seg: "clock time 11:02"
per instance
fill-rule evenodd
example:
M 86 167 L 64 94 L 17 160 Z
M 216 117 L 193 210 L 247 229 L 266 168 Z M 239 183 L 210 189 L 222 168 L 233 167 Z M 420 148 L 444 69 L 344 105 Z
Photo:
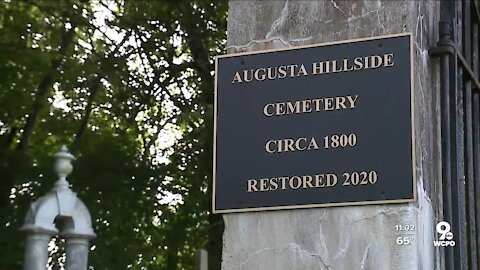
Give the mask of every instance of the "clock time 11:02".
M 399 224 L 395 225 L 395 230 L 398 231 L 415 231 L 415 225 L 410 225 L 406 224 L 402 225 L 403 224 Z

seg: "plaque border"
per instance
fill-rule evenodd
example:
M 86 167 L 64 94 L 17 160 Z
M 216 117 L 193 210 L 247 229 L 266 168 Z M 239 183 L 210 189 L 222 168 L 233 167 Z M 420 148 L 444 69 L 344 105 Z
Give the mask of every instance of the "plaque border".
M 213 214 L 233 213 L 254 212 L 273 210 L 289 210 L 296 209 L 319 208 L 343 206 L 380 205 L 379 204 L 409 203 L 417 201 L 417 184 L 416 161 L 415 119 L 414 80 L 414 53 L 413 32 L 402 32 L 404 33 L 391 34 L 379 36 L 359 38 L 337 41 L 314 44 L 283 48 L 260 50 L 220 55 L 215 56 L 215 70 L 214 93 L 214 123 L 213 146 L 213 160 L 212 211 Z M 410 44 L 410 100 L 411 110 L 410 114 L 411 122 L 411 155 L 412 163 L 413 199 L 384 200 L 349 202 L 328 203 L 318 204 L 310 204 L 279 206 L 257 207 L 240 208 L 221 210 L 215 208 L 216 182 L 216 178 L 217 130 L 217 87 L 218 89 L 217 81 L 218 59 L 223 58 L 235 57 L 239 56 L 261 54 L 273 52 L 298 50 L 300 49 L 322 47 L 331 45 L 335 45 L 377 40 L 399 37 L 409 36 Z

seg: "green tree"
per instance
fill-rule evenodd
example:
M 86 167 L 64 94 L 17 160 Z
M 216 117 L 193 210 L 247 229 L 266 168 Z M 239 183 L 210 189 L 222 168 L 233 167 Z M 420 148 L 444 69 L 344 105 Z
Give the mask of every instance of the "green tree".
M 74 189 L 90 209 L 98 238 L 94 241 L 89 263 L 93 269 L 192 269 L 194 251 L 199 248 L 208 248 L 212 269 L 219 269 L 223 224 L 220 216 L 211 215 L 211 193 L 213 110 L 213 56 L 223 52 L 225 44 L 227 1 L 83 1 L 79 0 L 43 1 L 1 1 L 0 5 L 0 167 L 0 269 L 21 269 L 24 236 L 18 231 L 30 203 L 49 190 L 56 180 L 52 170 L 53 156 L 62 144 L 67 144 L 77 158 L 70 180 Z M 51 263 L 55 270 L 63 259 L 60 248 Z

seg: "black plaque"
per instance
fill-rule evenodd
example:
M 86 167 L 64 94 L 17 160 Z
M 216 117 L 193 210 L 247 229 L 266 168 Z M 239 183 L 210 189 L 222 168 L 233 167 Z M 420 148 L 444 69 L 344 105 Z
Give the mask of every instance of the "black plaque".
M 295 48 L 217 56 L 216 64 L 214 168 L 213 211 L 217 213 L 332 206 L 412 202 L 416 199 L 413 149 L 412 38 L 410 33 L 345 41 Z

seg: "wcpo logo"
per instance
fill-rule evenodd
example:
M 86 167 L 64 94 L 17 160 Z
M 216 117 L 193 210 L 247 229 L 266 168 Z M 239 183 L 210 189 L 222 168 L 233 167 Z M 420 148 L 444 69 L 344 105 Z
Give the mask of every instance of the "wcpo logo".
M 450 246 L 452 247 L 455 246 L 455 242 L 453 239 L 454 234 L 451 231 L 451 226 L 448 222 L 442 221 L 443 222 L 439 222 L 436 226 L 436 230 L 439 235 L 440 233 L 440 237 L 439 240 L 437 240 L 433 241 L 434 246 L 438 247 L 441 246 L 443 247 Z

